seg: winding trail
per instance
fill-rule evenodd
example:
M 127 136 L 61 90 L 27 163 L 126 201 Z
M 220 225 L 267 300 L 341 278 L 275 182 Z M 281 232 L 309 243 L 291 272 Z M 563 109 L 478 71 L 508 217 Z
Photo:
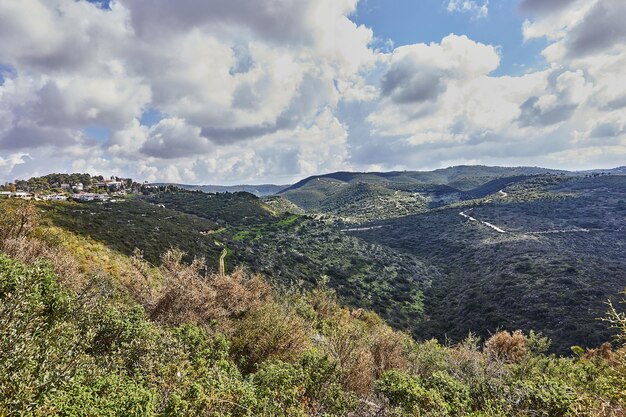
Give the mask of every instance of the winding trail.
M 466 218 L 471 221 L 480 223 L 485 225 L 499 233 L 506 233 L 508 232 L 488 222 L 482 221 L 475 218 L 465 213 L 474 209 L 471 208 L 467 210 L 459 213 L 462 217 Z
M 517 234 L 538 235 L 547 234 L 570 233 L 583 233 L 598 232 L 607 231 L 607 229 L 590 229 L 578 227 L 573 227 L 566 229 L 553 229 L 541 231 L 508 231 L 503 229 L 488 222 L 480 220 L 467 214 L 466 213 L 474 209 L 472 208 L 461 212 L 458 214 L 470 221 L 480 223 L 494 230 L 499 233 L 513 233 Z M 622 228 L 614 230 L 617 231 L 621 231 Z

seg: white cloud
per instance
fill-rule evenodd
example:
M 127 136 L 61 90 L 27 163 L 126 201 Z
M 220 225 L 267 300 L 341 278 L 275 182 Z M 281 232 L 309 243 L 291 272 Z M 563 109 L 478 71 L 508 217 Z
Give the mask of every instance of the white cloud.
M 488 8 L 489 4 L 489 0 L 484 0 L 480 5 L 478 1 L 472 0 L 449 0 L 447 7 L 447 12 L 453 12 L 470 13 L 476 18 L 484 18 L 488 16 L 489 9 Z
M 361 72 L 377 63 L 377 53 L 368 46 L 373 39 L 372 30 L 355 24 L 346 16 L 356 9 L 357 0 L 281 0 L 279 6 L 274 0 L 250 1 L 192 0 L 179 5 L 166 0 L 117 0 L 108 11 L 82 0 L 26 0 L 22 2 L 0 1 L 0 62 L 16 70 L 0 87 L 0 149 L 43 149 L 32 156 L 37 163 L 61 169 L 84 167 L 128 170 L 141 158 L 141 173 L 151 176 L 165 173 L 171 178 L 193 178 L 193 168 L 216 155 L 243 155 L 229 167 L 245 181 L 263 172 L 280 171 L 293 177 L 325 163 L 309 151 L 308 141 L 301 137 L 304 131 L 311 135 L 334 134 L 323 138 L 335 152 L 328 161 L 345 158 L 345 132 L 320 127 L 324 115 L 332 114 L 342 96 L 371 96 L 373 87 L 364 85 Z M 90 151 L 91 158 L 82 165 L 65 158 L 51 158 L 43 164 L 42 153 L 52 147 L 66 150 L 77 146 Z M 137 121 L 147 108 L 157 108 L 168 117 L 149 129 Z M 103 143 L 94 142 L 82 132 L 89 125 L 111 129 L 111 137 Z M 288 160 L 274 161 L 285 152 L 268 151 L 281 146 L 299 159 L 287 170 L 259 166 L 263 163 L 287 166 Z M 13 176 L 14 164 L 3 163 L 0 176 Z M 160 169 L 165 162 L 175 158 L 178 171 Z M 341 166 L 331 161 L 327 166 Z
M 347 17 L 356 10 L 358 0 L 189 0 L 181 3 L 168 0 L 116 0 L 107 11 L 83 0 L 0 0 L 0 65 L 10 68 L 0 88 L 0 179 L 11 179 L 67 169 L 135 176 L 140 179 L 197 182 L 292 181 L 306 175 L 341 169 L 394 169 L 432 167 L 458 162 L 556 164 L 606 164 L 626 154 L 625 133 L 626 84 L 622 81 L 626 58 L 626 32 L 619 18 L 626 13 L 622 0 L 556 0 L 548 6 L 546 2 L 523 0 L 519 7 L 530 15 L 523 27 L 525 39 L 545 38 L 549 44 L 543 52 L 549 67 L 517 77 L 493 75 L 500 63 L 499 48 L 453 34 L 437 42 L 376 50 L 373 30 L 356 24 Z M 445 3 L 450 12 L 465 12 L 476 18 L 488 16 L 488 1 L 450 0 Z M 165 116 L 152 126 L 140 125 L 142 113 L 155 108 Z M 90 138 L 84 129 L 90 127 L 103 128 L 111 137 Z

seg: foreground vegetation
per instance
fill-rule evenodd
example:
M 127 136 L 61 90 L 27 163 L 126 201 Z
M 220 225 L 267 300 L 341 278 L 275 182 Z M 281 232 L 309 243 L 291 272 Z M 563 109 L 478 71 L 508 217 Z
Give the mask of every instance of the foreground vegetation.
M 417 342 L 402 332 L 395 331 L 372 312 L 341 307 L 333 291 L 323 285 L 311 290 L 271 288 L 262 277 L 238 270 L 229 275 L 209 274 L 200 259 L 184 263 L 182 253 L 174 248 L 162 254 L 158 268 L 147 262 L 139 251 L 128 257 L 100 243 L 55 227 L 38 224 L 38 210 L 25 202 L 2 202 L 0 216 L 0 415 L 69 416 L 529 416 L 623 416 L 626 412 L 626 316 L 610 306 L 606 324 L 618 332 L 614 350 L 608 343 L 595 350 L 574 349 L 574 356 L 568 358 L 546 355 L 549 341 L 537 333 L 500 332 L 483 341 L 469 334 L 460 344 L 445 346 L 435 341 Z

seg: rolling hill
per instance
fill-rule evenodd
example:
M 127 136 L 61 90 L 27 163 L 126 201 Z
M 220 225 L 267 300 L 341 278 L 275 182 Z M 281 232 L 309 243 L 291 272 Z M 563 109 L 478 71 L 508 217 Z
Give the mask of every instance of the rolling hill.
M 626 262 L 623 255 L 626 244 L 626 176 L 595 173 L 570 173 L 532 168 L 457 167 L 433 172 L 337 173 L 303 180 L 276 196 L 259 198 L 246 192 L 216 194 L 179 190 L 155 192 L 109 204 L 40 203 L 49 223 L 89 238 L 130 256 L 136 247 L 144 252 L 146 259 L 158 265 L 160 254 L 173 247 L 185 250 L 189 262 L 195 257 L 206 257 L 209 269 L 216 270 L 220 254 L 225 250 L 227 270 L 240 266 L 263 274 L 278 288 L 312 288 L 325 281 L 345 304 L 372 309 L 397 328 L 406 329 L 419 339 L 461 340 L 471 331 L 485 337 L 499 329 L 539 330 L 552 339 L 554 352 L 568 354 L 572 345 L 595 346 L 611 338 L 610 330 L 596 319 L 604 314 L 606 300 L 622 291 L 626 285 Z
M 308 212 L 332 214 L 341 217 L 345 220 L 354 222 L 397 217 L 425 212 L 429 209 L 464 200 L 484 197 L 516 182 L 521 181 L 535 175 L 548 174 L 566 175 L 566 171 L 561 171 L 531 167 L 510 168 L 478 166 L 459 166 L 432 171 L 403 171 L 380 173 L 360 173 L 340 172 L 307 178 L 281 191 L 280 195 Z

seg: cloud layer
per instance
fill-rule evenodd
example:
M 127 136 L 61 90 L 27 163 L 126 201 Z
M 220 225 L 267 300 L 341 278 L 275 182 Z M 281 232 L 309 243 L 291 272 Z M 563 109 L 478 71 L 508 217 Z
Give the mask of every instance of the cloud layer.
M 272 181 L 285 183 L 310 174 L 342 169 L 432 168 L 457 163 L 526 164 L 582 168 L 626 160 L 626 86 L 621 80 L 626 61 L 625 3 L 620 0 L 563 0 L 548 2 L 521 0 L 519 10 L 529 16 L 522 29 L 526 39 L 545 38 L 549 42 L 543 54 L 549 66 L 518 76 L 494 76 L 501 59 L 498 45 L 485 45 L 462 35 L 448 35 L 436 43 L 405 45 L 389 51 L 376 50 L 373 30 L 349 20 L 359 0 L 232 0 L 191 0 L 175 3 L 168 0 L 116 0 L 108 10 L 83 0 L 0 0 L 0 179 L 7 180 L 61 170 L 128 175 L 147 180 L 226 183 Z M 487 2 L 450 0 L 446 9 L 482 18 L 488 13 Z M 158 114 L 153 121 L 145 115 Z

